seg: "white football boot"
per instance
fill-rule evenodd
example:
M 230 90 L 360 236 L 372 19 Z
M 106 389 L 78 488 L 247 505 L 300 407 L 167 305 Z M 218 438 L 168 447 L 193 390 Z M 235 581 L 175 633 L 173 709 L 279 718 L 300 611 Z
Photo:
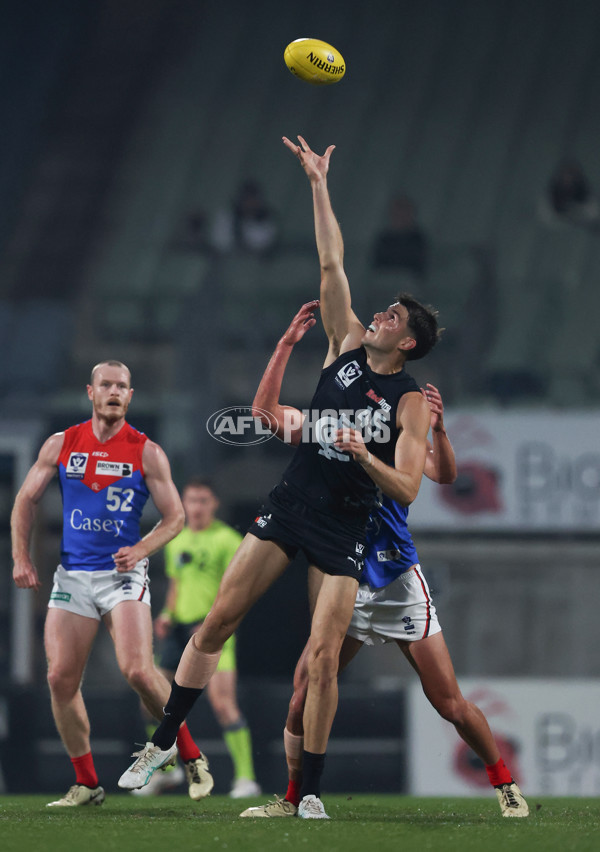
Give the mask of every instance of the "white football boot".
M 118 780 L 118 787 L 125 789 L 137 789 L 147 785 L 155 771 L 169 765 L 174 765 L 177 760 L 178 751 L 176 744 L 164 751 L 151 742 L 147 742 L 142 750 L 132 754 L 136 759 Z
M 269 802 L 265 805 L 261 806 L 248 808 L 241 813 L 239 817 L 263 818 L 296 817 L 299 809 L 293 804 L 287 800 L 276 797 L 274 801 Z
M 298 817 L 305 819 L 331 819 L 326 813 L 322 801 L 317 797 L 312 794 L 304 796 L 299 805 L 298 812 Z
M 503 817 L 525 817 L 529 816 L 529 809 L 526 801 L 517 784 L 514 781 L 495 788 L 498 800 Z
M 48 807 L 72 807 L 88 805 L 88 804 L 101 805 L 105 798 L 105 790 L 100 786 L 93 788 L 78 784 L 74 784 L 63 797 L 46 805 Z

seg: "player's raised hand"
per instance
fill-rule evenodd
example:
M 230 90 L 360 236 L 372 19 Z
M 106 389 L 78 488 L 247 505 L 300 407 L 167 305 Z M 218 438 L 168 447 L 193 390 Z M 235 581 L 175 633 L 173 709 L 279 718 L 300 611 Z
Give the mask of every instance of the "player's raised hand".
M 317 320 L 314 315 L 314 311 L 318 309 L 320 304 L 319 300 L 314 300 L 304 304 L 295 316 L 281 339 L 282 343 L 292 346 L 299 342 L 307 331 L 315 325 Z
M 444 408 L 442 398 L 438 389 L 430 383 L 427 383 L 426 388 L 421 388 L 421 392 L 429 404 L 431 415 L 431 430 L 436 431 L 444 430 L 443 416 Z
M 298 157 L 307 175 L 311 181 L 317 181 L 323 178 L 327 175 L 329 167 L 329 161 L 332 153 L 336 146 L 331 144 L 321 156 L 312 151 L 303 137 L 298 134 L 299 145 L 294 144 L 286 136 L 282 137 L 285 146 Z

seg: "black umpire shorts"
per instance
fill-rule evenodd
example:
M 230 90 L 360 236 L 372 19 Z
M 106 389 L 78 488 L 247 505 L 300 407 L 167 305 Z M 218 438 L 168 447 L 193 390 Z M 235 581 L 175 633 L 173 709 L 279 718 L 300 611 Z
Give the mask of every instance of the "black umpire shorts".
M 300 550 L 310 563 L 329 575 L 349 576 L 359 581 L 364 565 L 365 537 L 358 529 L 344 523 L 329 515 L 323 514 L 278 486 L 270 494 L 248 532 L 260 539 L 273 541 L 281 545 L 291 560 Z
M 192 634 L 197 630 L 201 623 L 200 621 L 189 624 L 177 623 L 173 624 L 170 631 L 167 635 L 161 642 L 159 646 L 159 656 L 158 663 L 161 668 L 172 671 L 176 671 L 182 654 L 186 647 Z

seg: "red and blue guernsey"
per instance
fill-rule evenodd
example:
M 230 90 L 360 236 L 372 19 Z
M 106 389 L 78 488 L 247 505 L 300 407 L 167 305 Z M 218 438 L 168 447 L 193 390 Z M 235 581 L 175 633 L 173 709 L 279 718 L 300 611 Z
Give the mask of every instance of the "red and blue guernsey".
M 123 546 L 132 546 L 140 540 L 140 519 L 149 494 L 144 477 L 142 455 L 147 436 L 125 423 L 116 435 L 103 443 L 95 437 L 90 420 L 65 430 L 62 450 L 58 459 L 58 470 L 63 502 L 63 536 L 61 548 L 61 564 L 66 570 L 103 571 L 114 569 L 113 555 Z
M 364 567 L 360 580 L 361 584 L 367 584 L 372 588 L 381 588 L 390 584 L 419 561 L 416 549 L 407 526 L 408 507 L 403 507 L 387 496 L 382 495 L 380 509 L 371 515 L 367 528 Z

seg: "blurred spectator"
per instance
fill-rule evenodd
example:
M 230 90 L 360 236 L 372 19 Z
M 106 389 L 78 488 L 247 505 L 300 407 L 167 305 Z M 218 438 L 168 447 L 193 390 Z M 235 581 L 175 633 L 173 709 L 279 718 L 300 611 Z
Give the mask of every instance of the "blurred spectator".
M 411 199 L 404 195 L 400 195 L 393 198 L 390 203 L 388 226 L 377 235 L 372 252 L 372 265 L 376 268 L 405 268 L 420 276 L 424 276 L 427 270 L 429 249 L 427 236 L 417 221 L 417 208 Z
M 540 206 L 540 212 L 543 219 L 548 222 L 566 221 L 580 225 L 598 227 L 599 211 L 598 203 L 591 189 L 588 179 L 579 163 L 574 160 L 563 160 L 558 165 L 548 184 L 547 195 Z
M 211 244 L 217 251 L 225 253 L 239 250 L 255 254 L 266 255 L 274 250 L 279 240 L 279 225 L 272 209 L 268 206 L 262 188 L 256 181 L 247 180 L 240 187 L 230 209 L 218 212 L 211 231 Z

